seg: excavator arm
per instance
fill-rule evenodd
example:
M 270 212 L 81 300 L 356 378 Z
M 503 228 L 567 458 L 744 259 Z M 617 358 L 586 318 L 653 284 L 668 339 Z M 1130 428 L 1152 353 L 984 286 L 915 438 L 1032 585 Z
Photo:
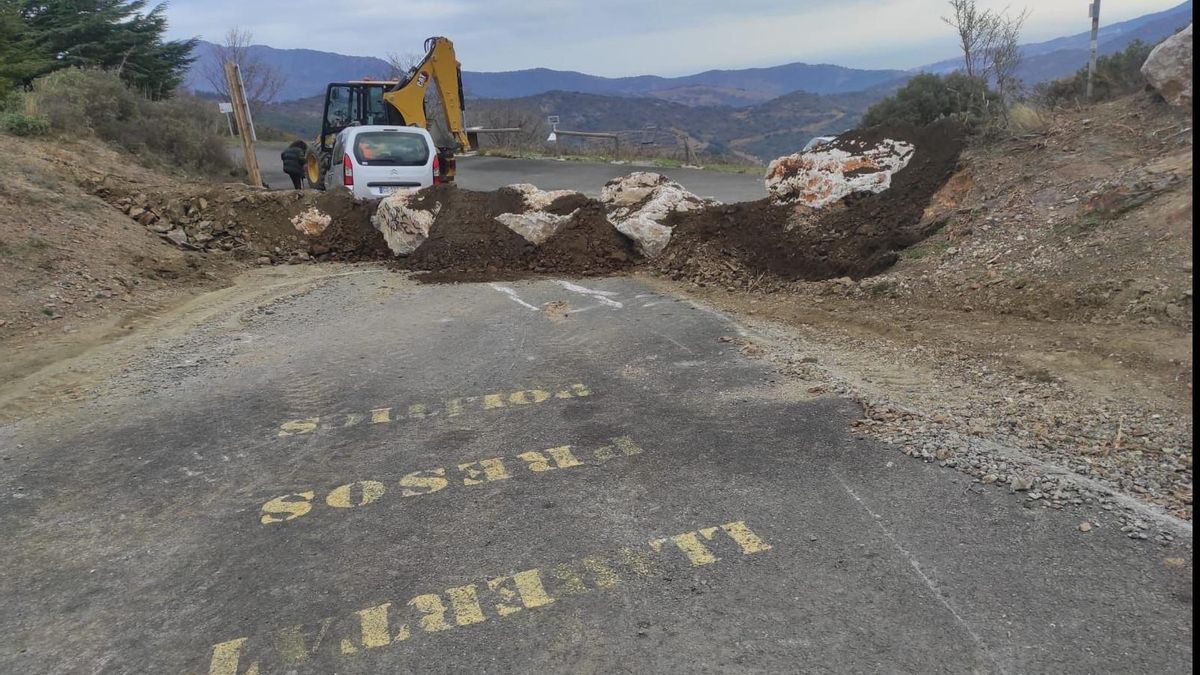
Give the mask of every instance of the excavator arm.
M 461 68 L 455 54 L 453 43 L 446 37 L 431 37 L 425 42 L 426 54 L 423 60 L 415 67 L 406 80 L 397 84 L 395 88 L 383 94 L 384 100 L 399 112 L 406 125 L 427 128 L 428 122 L 424 107 L 425 97 L 430 83 L 436 83 L 440 102 L 445 112 L 450 132 L 460 147 L 460 151 L 470 150 L 470 142 L 464 129 L 463 117 L 464 101 L 461 83 Z

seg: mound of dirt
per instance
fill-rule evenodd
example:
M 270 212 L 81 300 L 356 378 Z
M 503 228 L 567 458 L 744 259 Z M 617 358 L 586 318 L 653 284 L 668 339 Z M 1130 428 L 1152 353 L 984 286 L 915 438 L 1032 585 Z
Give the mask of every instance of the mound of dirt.
M 392 256 L 382 235 L 371 225 L 371 218 L 378 206 L 378 202 L 354 200 L 345 195 L 333 193 L 323 193 L 315 202 L 315 208 L 331 216 L 331 223 L 319 236 L 310 239 L 309 252 L 314 255 L 330 255 L 333 259 L 344 260 L 384 259 Z
M 442 205 L 427 240 L 405 260 L 410 269 L 432 272 L 421 279 L 428 281 L 464 281 L 482 279 L 514 278 L 537 272 L 584 274 L 603 274 L 630 267 L 637 259 L 632 244 L 607 222 L 603 205 L 579 194 L 559 197 L 547 208 L 547 212 L 563 215 L 576 214 L 541 246 L 535 246 L 496 220 L 497 216 L 507 213 L 524 213 L 525 205 L 519 192 L 505 188 L 492 192 L 476 192 L 442 184 L 422 191 L 410 204 L 416 208 L 433 208 L 434 204 Z
M 922 128 L 895 125 L 848 132 L 834 143 L 850 152 L 865 144 L 873 145 L 889 139 L 907 142 L 917 149 L 907 166 L 893 175 L 891 188 L 877 194 L 857 193 L 823 209 L 776 204 L 767 199 L 700 210 L 674 216 L 672 242 L 654 266 L 673 277 L 740 285 L 765 274 L 788 281 L 868 276 L 882 271 L 898 260 L 897 252 L 926 238 L 940 227 L 941 221 L 923 218 L 931 198 L 953 174 L 964 143 L 964 130 L 952 122 L 941 122 Z

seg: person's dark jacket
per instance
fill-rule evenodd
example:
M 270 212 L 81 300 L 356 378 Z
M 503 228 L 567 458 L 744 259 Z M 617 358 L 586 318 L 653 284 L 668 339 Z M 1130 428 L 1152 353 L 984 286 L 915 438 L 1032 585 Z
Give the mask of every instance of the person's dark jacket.
M 288 174 L 303 174 L 305 169 L 305 151 L 300 147 L 293 145 L 284 150 L 281 154 L 284 172 Z

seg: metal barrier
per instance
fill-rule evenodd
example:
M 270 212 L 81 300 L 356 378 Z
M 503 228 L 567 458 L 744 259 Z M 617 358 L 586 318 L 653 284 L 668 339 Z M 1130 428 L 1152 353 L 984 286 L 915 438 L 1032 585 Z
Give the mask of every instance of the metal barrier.
M 519 127 L 499 128 L 467 127 L 464 130 L 467 135 L 469 143 L 474 150 L 480 149 L 478 138 L 479 134 L 492 134 L 496 135 L 511 134 L 517 134 L 524 130 Z M 521 137 L 517 135 L 517 148 L 519 153 L 521 149 Z
M 558 156 L 562 157 L 560 138 L 562 136 L 571 136 L 589 138 L 602 138 L 612 140 L 614 144 L 613 157 L 614 161 L 618 161 L 620 150 L 620 140 L 618 135 L 613 133 L 582 132 L 576 131 L 567 131 L 555 129 L 552 134 Z

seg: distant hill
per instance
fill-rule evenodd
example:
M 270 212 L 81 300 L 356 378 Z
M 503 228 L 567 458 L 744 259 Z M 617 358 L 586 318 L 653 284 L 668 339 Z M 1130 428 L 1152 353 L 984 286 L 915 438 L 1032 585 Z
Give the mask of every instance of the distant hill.
M 463 71 L 463 86 L 468 96 L 476 98 L 519 98 L 552 91 L 569 91 L 617 96 L 646 96 L 693 105 L 747 105 L 763 102 L 787 93 L 801 90 L 824 94 L 858 91 L 894 79 L 904 73 L 897 70 L 863 70 L 825 64 L 792 63 L 774 67 L 733 70 L 713 70 L 681 77 L 639 76 L 613 78 L 541 68 L 504 72 Z M 355 57 L 304 49 L 279 49 L 257 45 L 250 48 L 251 55 L 280 70 L 285 75 L 285 84 L 276 100 L 283 101 L 304 98 L 321 93 L 329 82 L 368 77 L 383 77 L 389 72 L 388 62 L 370 57 Z M 213 43 L 201 42 L 196 52 L 197 60 L 187 75 L 184 86 L 196 91 L 211 91 L 212 87 L 202 76 L 213 59 Z
M 853 127 L 868 106 L 888 93 L 884 88 L 874 92 L 822 95 L 797 91 L 751 107 L 738 108 L 716 105 L 689 105 L 648 97 L 628 97 L 555 91 L 514 99 L 467 99 L 468 123 L 509 127 L 514 111 L 528 124 L 539 129 L 535 136 L 543 139 L 548 132 L 544 119 L 551 114 L 560 116 L 560 128 L 581 131 L 620 132 L 624 143 L 637 144 L 645 139 L 669 147 L 680 147 L 678 139 L 686 134 L 700 151 L 715 155 L 733 155 L 764 162 L 799 149 L 813 136 L 839 133 Z M 263 123 L 309 139 L 319 130 L 322 96 L 269 105 L 256 118 Z M 647 126 L 654 126 L 654 132 L 646 131 Z
M 278 49 L 261 45 L 255 45 L 248 48 L 250 55 L 278 69 L 285 77 L 284 85 L 277 97 L 279 101 L 299 99 L 324 93 L 326 83 L 364 77 L 382 77 L 387 75 L 390 69 L 389 64 L 381 58 L 350 56 L 307 49 Z M 194 53 L 196 60 L 185 77 L 184 87 L 199 92 L 210 92 L 214 90 L 205 78 L 205 73 L 214 60 L 213 43 L 200 41 Z
M 644 76 L 608 78 L 578 73 L 539 69 L 494 73 L 464 72 L 463 79 L 468 95 L 478 98 L 519 98 L 556 90 L 620 96 L 645 96 L 687 104 L 742 105 L 763 102 L 794 91 L 807 91 L 819 94 L 843 93 L 862 90 L 898 77 L 903 72 L 895 70 L 863 70 L 825 64 L 792 63 L 774 67 L 733 70 L 713 70 L 681 77 Z
M 644 129 L 653 125 L 659 143 L 677 143 L 674 137 L 685 134 L 711 154 L 730 154 L 765 161 L 797 150 L 813 136 L 838 133 L 853 127 L 869 105 L 892 93 L 916 72 L 949 72 L 959 67 L 961 60 L 951 59 L 911 71 L 859 70 L 830 65 L 789 64 L 770 68 L 708 71 L 682 77 L 645 76 L 606 78 L 576 72 L 541 69 L 496 73 L 463 71 L 468 124 L 513 126 L 512 112 L 533 125 L 543 126 L 546 115 L 558 115 L 565 130 L 622 132 L 631 143 L 651 134 Z M 280 99 L 299 99 L 267 106 L 258 119 L 262 123 L 309 139 L 319 128 L 324 83 L 386 74 L 388 66 L 383 60 L 303 50 L 280 50 L 255 46 L 257 55 L 284 70 L 291 77 Z M 1021 76 L 1027 84 L 1070 75 L 1086 63 L 1089 34 L 1083 33 L 1025 46 Z M 1155 43 L 1191 20 L 1192 1 L 1188 0 L 1173 9 L 1102 27 L 1099 47 L 1104 54 L 1119 51 L 1134 39 Z M 206 84 L 189 78 L 190 85 L 205 90 Z M 210 53 L 202 44 L 200 57 Z
M 469 99 L 522 98 L 557 91 L 624 97 L 646 97 L 693 106 L 752 106 L 798 91 L 824 95 L 893 89 L 916 72 L 946 73 L 961 67 L 961 59 L 948 59 L 908 71 L 856 69 L 827 64 L 793 63 L 772 67 L 709 71 L 678 77 L 647 75 L 614 78 L 542 68 L 503 72 L 463 71 L 463 85 Z M 387 62 L 379 58 L 350 56 L 304 49 L 278 49 L 260 45 L 249 48 L 254 56 L 279 69 L 287 78 L 277 101 L 301 99 L 322 93 L 327 82 L 384 76 L 390 71 Z M 1087 63 L 1089 33 L 1084 32 L 1022 47 L 1025 58 L 1018 75 L 1028 84 L 1068 76 Z M 1135 38 L 1154 43 L 1191 21 L 1192 1 L 1188 0 L 1176 8 L 1101 27 L 1100 48 L 1104 54 L 1119 51 Z M 197 60 L 185 79 L 185 86 L 196 91 L 212 91 L 202 74 L 213 58 L 213 45 L 202 41 L 196 51 Z

